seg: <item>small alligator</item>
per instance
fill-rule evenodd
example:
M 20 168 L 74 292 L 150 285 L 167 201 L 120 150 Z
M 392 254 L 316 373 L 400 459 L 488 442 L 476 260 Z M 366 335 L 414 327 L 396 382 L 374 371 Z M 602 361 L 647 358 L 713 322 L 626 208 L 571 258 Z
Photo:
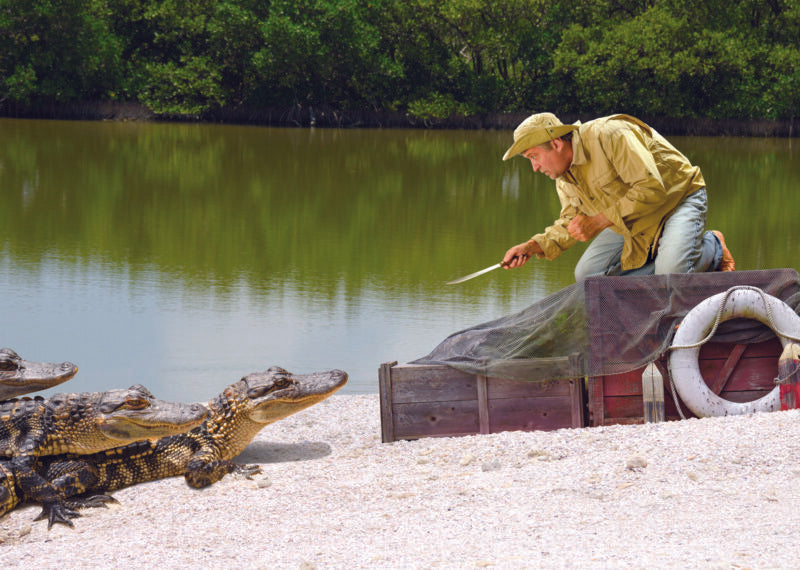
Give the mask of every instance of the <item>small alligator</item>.
M 258 466 L 240 465 L 231 460 L 241 453 L 263 427 L 311 406 L 328 397 L 344 385 L 349 377 L 345 372 L 338 370 L 301 375 L 292 374 L 279 367 L 273 367 L 265 371 L 252 373 L 226 388 L 222 393 L 207 404 L 210 413 L 202 425 L 182 434 L 164 437 L 156 441 L 140 441 L 126 446 L 88 455 L 64 455 L 42 458 L 36 470 L 58 490 L 62 499 L 72 510 L 89 506 L 99 506 L 107 496 L 96 494 L 110 492 L 130 485 L 183 474 L 189 486 L 200 488 L 210 485 L 235 470 L 249 476 L 261 470 Z M 9 494 L 7 511 L 20 501 L 13 486 L 14 473 L 7 471 L 5 486 Z M 4 513 L 0 500 L 0 516 Z
M 48 399 L 39 397 L 14 399 L 0 403 L 0 457 L 8 460 L 6 467 L 25 498 L 43 504 L 43 511 L 39 518 L 48 517 L 50 526 L 55 522 L 68 522 L 71 510 L 64 505 L 56 488 L 34 470 L 38 459 L 44 456 L 63 454 L 89 454 L 121 446 L 147 438 L 157 438 L 180 433 L 200 425 L 207 414 L 207 409 L 201 404 L 182 404 L 157 400 L 144 386 L 136 385 L 128 389 L 89 393 L 57 394 Z
M 55 363 L 44 363 L 27 361 L 23 359 L 13 350 L 9 348 L 1 348 L 0 353 L 0 401 L 26 394 L 50 388 L 71 379 L 77 373 L 78 369 L 72 362 Z

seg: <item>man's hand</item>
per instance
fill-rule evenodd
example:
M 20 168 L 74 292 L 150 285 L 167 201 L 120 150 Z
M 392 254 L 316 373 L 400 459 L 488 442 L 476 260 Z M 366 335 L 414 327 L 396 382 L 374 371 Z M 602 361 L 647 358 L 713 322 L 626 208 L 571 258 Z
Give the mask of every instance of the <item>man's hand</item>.
M 533 255 L 539 254 L 543 254 L 543 250 L 536 241 L 530 240 L 529 241 L 515 246 L 509 249 L 505 255 L 502 264 L 505 269 L 510 269 L 523 266 Z
M 604 229 L 613 225 L 604 214 L 600 213 L 590 217 L 580 214 L 574 217 L 567 226 L 568 231 L 572 237 L 579 241 L 585 242 L 593 238 Z

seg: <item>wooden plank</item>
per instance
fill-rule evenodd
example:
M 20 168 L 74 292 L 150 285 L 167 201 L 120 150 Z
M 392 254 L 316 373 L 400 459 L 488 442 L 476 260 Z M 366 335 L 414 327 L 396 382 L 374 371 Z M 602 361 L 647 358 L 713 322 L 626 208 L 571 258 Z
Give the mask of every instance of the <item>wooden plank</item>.
M 774 386 L 774 379 L 777 375 L 778 369 L 778 356 L 766 358 L 744 358 L 739 361 L 738 365 L 729 377 L 725 386 L 721 391 L 740 391 L 770 389 Z M 704 361 L 700 363 L 700 373 L 708 384 L 710 378 L 714 378 L 722 366 L 721 361 Z
M 611 422 L 611 418 L 638 418 L 641 423 L 643 421 L 642 410 L 642 400 L 641 396 L 609 396 L 604 399 L 605 407 L 604 411 L 605 419 L 605 424 L 596 423 L 592 425 L 606 425 L 617 422 Z
M 589 377 L 588 382 L 588 389 L 589 393 L 588 397 L 589 421 L 591 426 L 599 426 L 604 425 L 605 419 L 604 377 Z
M 442 365 L 406 365 L 396 365 L 392 371 L 392 403 L 400 403 L 431 402 L 442 401 L 475 400 L 477 391 L 477 380 L 476 376 Z
M 392 367 L 397 364 L 397 360 L 380 364 L 379 373 L 380 410 L 381 418 L 381 427 L 382 443 L 389 443 L 395 441 L 394 434 L 394 421 L 392 411 L 392 382 L 391 377 L 392 371 Z
M 571 391 L 569 381 L 559 380 L 553 380 L 541 382 L 533 382 L 491 377 L 488 386 L 488 397 L 490 400 L 495 399 L 525 397 L 538 397 L 569 396 Z
M 571 399 L 567 396 L 560 397 L 540 397 L 491 400 L 489 406 L 491 417 L 491 433 L 506 431 L 553 430 L 572 426 L 572 416 Z
M 643 419 L 640 415 L 635 417 L 605 417 L 605 425 L 635 425 L 643 423 Z
M 605 397 L 611 396 L 630 395 L 642 395 L 642 385 L 641 380 L 644 367 L 630 372 L 619 374 L 603 376 L 603 388 Z
M 422 437 L 443 437 L 469 435 L 479 433 L 478 408 L 477 398 L 471 401 L 431 402 L 395 404 L 393 408 L 394 422 L 394 438 L 399 439 L 414 439 Z
M 741 391 L 731 392 L 722 392 L 719 396 L 724 399 L 734 402 L 740 403 L 749 402 L 763 397 L 775 388 L 774 386 L 768 390 Z
M 782 346 L 780 340 L 776 337 L 769 340 L 757 343 L 747 344 L 743 358 L 754 357 L 765 357 L 781 354 Z M 700 349 L 699 360 L 712 359 L 725 359 L 729 354 L 734 344 L 717 342 L 712 340 L 704 344 Z
M 644 419 L 642 411 L 643 403 L 641 396 L 629 395 L 627 396 L 616 396 L 606 397 L 604 401 L 605 405 L 604 418 L 605 424 L 593 423 L 591 425 L 609 425 L 614 423 L 642 423 Z M 767 394 L 774 386 L 766 389 L 739 391 L 724 391 L 718 396 L 733 402 L 746 402 L 755 400 Z M 669 386 L 665 386 L 664 411 L 666 421 L 681 419 L 675 406 Z M 688 418 L 697 417 L 684 406 L 682 408 L 684 415 Z M 620 419 L 627 419 L 621 422 Z
M 477 396 L 478 406 L 479 424 L 480 434 L 486 434 L 490 433 L 490 423 L 489 418 L 490 416 L 488 400 L 487 380 L 486 376 L 480 375 L 477 378 Z
M 738 344 L 733 347 L 719 372 L 713 378 L 710 382 L 706 379 L 706 383 L 711 391 L 715 394 L 720 394 L 725 386 L 728 380 L 738 364 L 747 345 L 743 344 Z
M 585 426 L 584 405 L 584 400 L 583 396 L 584 392 L 584 379 L 574 379 L 569 381 L 571 409 L 571 418 L 572 420 L 571 427 L 576 428 L 580 428 Z

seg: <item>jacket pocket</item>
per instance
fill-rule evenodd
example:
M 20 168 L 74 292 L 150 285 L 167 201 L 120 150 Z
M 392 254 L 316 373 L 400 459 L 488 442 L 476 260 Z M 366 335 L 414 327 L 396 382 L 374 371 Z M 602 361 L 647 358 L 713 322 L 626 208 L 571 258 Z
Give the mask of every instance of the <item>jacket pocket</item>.
M 591 183 L 593 187 L 597 188 L 601 193 L 615 200 L 624 196 L 630 187 L 622 181 L 615 171 L 611 170 L 606 170 L 593 179 Z

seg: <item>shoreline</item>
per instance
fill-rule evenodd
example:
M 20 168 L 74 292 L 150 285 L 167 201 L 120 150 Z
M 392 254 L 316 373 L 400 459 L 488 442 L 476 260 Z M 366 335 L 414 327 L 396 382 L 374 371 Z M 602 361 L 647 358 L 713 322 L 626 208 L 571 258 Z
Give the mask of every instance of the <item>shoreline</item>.
M 494 130 L 512 130 L 531 113 L 526 112 L 506 113 L 491 113 L 475 116 L 454 116 L 447 118 L 418 118 L 404 113 L 384 111 L 346 110 L 297 105 L 291 107 L 261 108 L 240 107 L 219 109 L 192 116 L 182 115 L 158 116 L 141 104 L 126 102 L 98 101 L 22 106 L 0 101 L 0 118 L 29 119 L 105 121 L 177 122 L 307 128 L 398 128 L 421 129 Z M 687 136 L 797 138 L 800 133 L 793 120 L 781 121 L 766 119 L 734 119 L 674 118 L 640 115 L 641 119 L 666 136 Z M 559 115 L 564 122 L 587 121 L 596 116 L 566 113 Z
M 0 552 L 7 567 L 103 567 L 111 564 L 174 568 L 190 566 L 309 569 L 318 568 L 668 568 L 795 567 L 800 551 L 794 532 L 800 525 L 800 410 L 660 423 L 424 439 L 381 444 L 378 395 L 337 395 L 265 428 L 238 459 L 240 463 L 261 463 L 262 473 L 249 480 L 233 474 L 204 490 L 191 489 L 178 477 L 133 486 L 113 493 L 119 504 L 85 511 L 72 528 L 32 521 L 40 508 L 24 505 L 0 520 Z

